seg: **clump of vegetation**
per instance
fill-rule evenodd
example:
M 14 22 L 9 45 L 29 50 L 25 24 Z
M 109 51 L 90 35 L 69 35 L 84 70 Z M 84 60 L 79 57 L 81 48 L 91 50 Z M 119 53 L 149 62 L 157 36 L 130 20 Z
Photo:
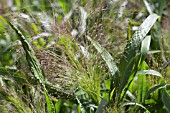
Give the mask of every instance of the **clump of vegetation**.
M 127 0 L 65 0 L 40 0 L 34 1 L 26 0 L 22 1 L 12 0 L 1 1 L 0 20 L 0 108 L 0 112 L 5 113 L 11 112 L 18 113 L 47 113 L 114 113 L 137 113 L 141 112 L 154 113 L 170 113 L 170 95 L 169 89 L 170 87 L 169 80 L 170 69 L 168 37 L 170 28 L 168 28 L 170 17 L 168 8 L 170 4 L 169 0 L 145 0 L 141 1 Z

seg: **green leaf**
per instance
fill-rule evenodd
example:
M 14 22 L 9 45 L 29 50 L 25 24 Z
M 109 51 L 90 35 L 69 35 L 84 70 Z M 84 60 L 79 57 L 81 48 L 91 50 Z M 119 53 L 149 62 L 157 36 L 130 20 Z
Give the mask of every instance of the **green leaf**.
M 16 27 L 11 23 L 1 16 L 0 15 L 0 19 L 7 23 L 16 33 L 20 39 L 21 42 L 23 47 L 26 54 L 27 61 L 31 70 L 31 71 L 35 77 L 40 83 L 44 84 L 44 79 L 45 81 L 44 74 L 45 73 L 43 73 L 40 65 L 37 59 L 34 54 L 34 51 L 28 42 L 23 34 L 19 31 L 17 27 Z
M 55 113 L 54 106 L 51 99 L 49 97 L 47 93 L 46 89 L 44 89 L 44 93 L 46 100 L 47 108 L 47 112 L 50 113 L 54 113 L 54 111 Z
M 141 70 L 143 71 L 139 71 L 136 73 L 137 75 L 142 74 L 154 75 L 159 77 L 163 78 L 161 74 L 162 73 L 157 72 L 159 71 L 151 70 Z
M 90 40 L 93 45 L 101 55 L 104 60 L 108 66 L 110 71 L 113 77 L 118 70 L 118 68 L 116 64 L 117 63 L 115 63 L 113 58 L 108 51 L 104 48 L 97 42 L 93 40 L 89 37 L 88 36 L 88 40 Z
M 158 103 L 153 99 L 147 99 L 149 100 L 145 100 L 145 104 L 151 105 L 156 104 Z
M 1 16 L 0 17 L 1 21 L 2 20 L 10 26 L 16 33 L 20 39 L 21 42 L 23 47 L 26 54 L 26 58 L 31 71 L 34 76 L 41 84 L 43 88 L 47 104 L 48 113 L 51 113 L 55 111 L 54 106 L 51 100 L 48 95 L 47 90 L 45 86 L 45 76 L 42 69 L 40 64 L 35 56 L 35 55 L 34 51 L 28 42 L 25 37 L 16 26 L 15 26 L 10 22 Z
M 118 95 L 124 95 L 128 87 L 134 77 L 135 73 L 139 70 L 138 69 L 140 62 L 142 62 L 139 58 L 140 48 L 142 41 L 147 34 L 158 18 L 158 15 L 154 14 L 150 14 L 140 26 L 139 28 L 134 34 L 131 39 L 127 44 L 125 48 L 123 56 L 120 60 L 119 70 L 120 74 L 120 82 L 118 83 L 122 84 L 120 86 Z M 122 93 L 122 90 L 124 94 L 120 94 Z M 150 38 L 146 39 L 149 40 L 149 39 Z M 148 47 L 147 45 L 146 47 Z M 125 87 L 126 85 L 126 89 Z M 125 91 L 123 91 L 124 89 Z M 121 98 L 120 100 L 122 100 Z M 130 78 L 132 79 L 129 79 Z
M 162 100 L 165 106 L 167 111 L 169 112 L 167 113 L 170 113 L 170 97 L 165 89 L 162 94 Z
M 62 104 L 62 100 L 60 98 L 56 103 L 55 105 L 56 111 L 55 113 L 59 113 L 60 111 L 61 106 Z
M 138 94 L 137 95 L 138 103 L 143 103 L 144 102 L 147 91 L 147 88 L 148 84 L 146 78 L 146 76 L 141 73 L 142 74 L 138 74 Z M 148 66 L 145 61 L 143 61 L 140 66 L 140 70 L 144 70 L 148 68 Z
M 153 13 L 153 9 L 150 4 L 149 4 L 147 0 L 143 0 L 147 10 L 148 10 L 149 14 L 152 14 Z
M 165 85 L 157 85 L 153 87 L 147 92 L 145 99 L 146 98 L 147 99 L 151 93 L 155 91 L 156 90 L 160 89 L 165 88 Z
M 147 107 L 145 107 L 141 104 L 134 102 L 127 102 L 122 105 L 122 107 L 123 107 L 127 105 L 132 105 L 139 106 L 144 109 L 145 109 L 147 113 L 151 113 L 145 108 Z
M 127 75 L 127 73 L 123 73 L 129 68 L 126 68 L 127 65 L 131 59 L 135 57 L 138 52 L 139 54 L 140 45 L 142 41 L 153 25 L 156 21 L 158 17 L 158 15 L 154 14 L 151 15 L 143 22 L 139 28 L 134 34 L 131 39 L 126 46 L 125 51 L 124 49 L 124 54 L 120 61 L 119 70 L 122 76 Z

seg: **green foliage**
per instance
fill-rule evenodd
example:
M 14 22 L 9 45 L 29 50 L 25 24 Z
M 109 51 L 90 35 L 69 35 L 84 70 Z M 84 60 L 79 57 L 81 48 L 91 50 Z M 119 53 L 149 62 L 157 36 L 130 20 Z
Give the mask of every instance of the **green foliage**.
M 0 111 L 4 113 L 12 112 L 17 113 L 41 113 L 70 113 L 74 112 L 81 113 L 136 113 L 140 112 L 155 113 L 165 113 L 170 112 L 169 75 L 169 40 L 167 31 L 169 31 L 168 24 L 169 15 L 168 0 L 145 0 L 136 2 L 135 0 L 111 0 L 113 1 L 105 0 L 38 0 L 34 1 L 26 0 L 22 1 L 16 0 L 8 0 L 4 1 L 2 0 L 0 4 L 1 8 L 0 13 L 0 104 L 1 102 Z

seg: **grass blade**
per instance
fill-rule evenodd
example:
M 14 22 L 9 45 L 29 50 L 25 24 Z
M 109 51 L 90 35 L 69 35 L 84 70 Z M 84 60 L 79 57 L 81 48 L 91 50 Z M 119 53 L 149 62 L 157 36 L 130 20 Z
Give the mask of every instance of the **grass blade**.
M 152 5 L 148 3 L 147 0 L 143 0 L 147 10 L 148 10 L 149 14 L 152 14 L 153 12 L 153 7 L 150 6 Z
M 63 102 L 62 101 L 60 98 L 56 103 L 55 105 L 56 111 L 55 113 L 59 113 Z
M 44 89 L 44 93 L 46 100 L 47 108 L 47 112 L 50 113 L 54 113 L 55 111 L 55 109 L 51 99 L 49 97 L 47 93 L 47 91 L 48 90 Z
M 147 92 L 145 99 L 146 98 L 147 99 L 151 93 L 159 89 L 165 88 L 165 85 L 157 85 L 153 87 Z
M 146 109 L 147 108 L 142 105 L 138 103 L 134 102 L 127 102 L 123 104 L 122 107 L 128 105 L 132 105 L 139 106 L 144 109 L 145 109 L 147 113 L 151 113 Z
M 54 106 L 51 100 L 48 95 L 47 90 L 45 86 L 45 76 L 41 67 L 40 64 L 35 56 L 34 51 L 28 42 L 25 37 L 20 31 L 20 30 L 7 20 L 1 16 L 0 15 L 0 19 L 7 23 L 16 33 L 20 39 L 21 42 L 23 47 L 26 54 L 26 58 L 29 66 L 32 73 L 35 77 L 41 84 L 43 87 L 44 92 L 45 94 L 47 105 L 47 107 L 48 113 L 50 113 L 54 112 Z
M 165 106 L 167 111 L 169 112 L 167 113 L 170 113 L 170 97 L 165 89 L 162 94 L 162 100 Z
M 153 75 L 163 78 L 161 74 L 158 72 L 154 70 L 141 70 L 143 71 L 139 71 L 138 70 L 137 75 L 140 74 L 144 74 Z
M 138 103 L 141 103 L 142 102 L 143 104 L 144 100 L 144 99 L 146 95 L 147 91 L 146 90 L 147 84 L 146 80 L 146 76 L 141 73 L 142 74 L 138 74 L 138 92 L 137 97 Z M 143 70 L 147 68 L 147 64 L 143 61 L 141 64 L 141 65 L 140 69 Z
M 108 51 L 104 48 L 97 42 L 93 40 L 89 37 L 88 36 L 88 40 L 90 40 L 93 45 L 101 55 L 104 60 L 108 66 L 110 71 L 113 77 L 118 70 L 118 68 L 116 64 L 117 63 L 115 63 L 113 58 Z
M 144 99 L 146 95 L 147 90 L 146 92 L 147 88 L 145 87 L 147 87 L 146 76 L 143 75 L 143 73 L 139 73 L 138 76 L 138 92 L 137 99 L 139 103 L 144 102 Z M 151 36 L 146 36 L 146 38 L 142 41 L 141 48 L 141 62 L 142 62 L 140 66 L 140 70 L 145 70 L 149 67 L 148 66 L 145 61 L 144 62 L 146 56 L 148 53 L 150 45 L 151 40 Z
M 130 76 L 134 76 L 135 74 L 138 70 L 138 66 L 140 62 L 138 61 L 140 61 L 138 56 L 140 52 L 140 46 L 142 41 L 147 34 L 158 18 L 158 15 L 154 14 L 150 14 L 140 26 L 139 28 L 134 34 L 129 42 L 128 42 L 124 51 L 123 57 L 120 60 L 119 70 L 120 72 L 120 83 L 121 85 L 119 89 L 119 93 L 118 94 L 124 95 L 128 87 L 127 85 L 129 85 L 132 80 L 129 80 Z M 132 60 L 136 57 L 136 62 Z M 123 92 L 124 94 L 122 94 L 120 93 L 124 90 L 126 90 Z M 133 77 L 130 78 L 133 79 Z M 126 88 L 124 87 L 127 86 Z M 120 97 L 122 98 L 124 97 Z M 119 99 L 121 100 L 123 99 Z
M 41 67 L 37 59 L 34 54 L 34 51 L 24 36 L 18 29 L 19 28 L 17 28 L 11 23 L 5 19 L 1 16 L 0 15 L 0 19 L 7 23 L 13 30 L 15 30 L 16 33 L 19 37 L 25 52 L 26 52 L 26 56 L 29 66 L 31 70 L 31 71 L 36 78 L 38 80 L 39 80 L 40 83 L 44 84 L 44 75 L 42 71 Z

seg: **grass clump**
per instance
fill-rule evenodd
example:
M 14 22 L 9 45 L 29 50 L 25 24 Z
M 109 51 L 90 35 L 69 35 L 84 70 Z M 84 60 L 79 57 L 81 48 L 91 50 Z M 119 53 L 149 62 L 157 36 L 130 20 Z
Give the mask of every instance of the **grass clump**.
M 165 23 L 169 18 L 168 11 L 169 0 L 165 0 L 147 1 L 145 0 L 137 2 L 133 0 L 126 1 L 122 0 L 118 1 L 98 0 L 67 0 L 47 1 L 43 0 L 31 1 L 27 0 L 21 1 L 15 1 L 9 5 L 10 0 L 0 3 L 2 7 L 0 19 L 0 105 L 0 111 L 6 113 L 10 112 L 21 113 L 29 113 L 33 112 L 38 113 L 71 113 L 75 112 L 80 113 L 133 113 L 144 112 L 157 113 L 170 112 L 169 85 L 169 61 L 168 28 Z

